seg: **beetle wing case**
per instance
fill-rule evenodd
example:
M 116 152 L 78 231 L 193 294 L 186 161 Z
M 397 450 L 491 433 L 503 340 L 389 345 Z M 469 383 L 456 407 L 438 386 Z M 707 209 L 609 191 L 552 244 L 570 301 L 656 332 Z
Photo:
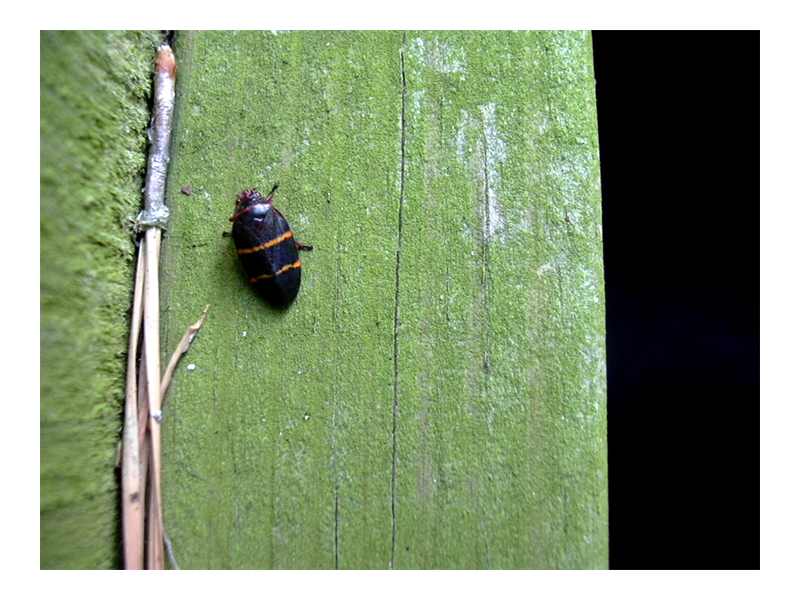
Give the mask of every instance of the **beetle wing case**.
M 232 233 L 238 255 L 254 289 L 269 302 L 278 306 L 285 306 L 292 302 L 298 294 L 301 280 L 301 263 L 293 233 L 286 219 L 272 205 L 268 199 L 262 199 L 259 194 L 257 199 L 250 200 L 246 211 L 237 206 L 238 212 L 234 215 Z

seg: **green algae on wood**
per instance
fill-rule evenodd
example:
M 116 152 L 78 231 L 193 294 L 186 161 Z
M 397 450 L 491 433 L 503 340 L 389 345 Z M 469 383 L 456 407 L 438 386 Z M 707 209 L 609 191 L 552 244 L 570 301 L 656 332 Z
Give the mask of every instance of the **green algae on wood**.
M 183 568 L 605 568 L 607 564 L 604 326 L 599 171 L 590 37 L 584 32 L 205 32 L 180 34 L 177 45 L 181 66 L 169 201 L 174 216 L 163 252 L 165 348 L 172 347 L 205 304 L 213 305 L 207 323 L 192 348 L 193 370 L 179 372 L 165 406 L 165 509 L 167 528 Z M 267 189 L 281 183 L 276 202 L 301 241 L 316 246 L 304 259 L 303 285 L 296 303 L 286 311 L 274 311 L 250 289 L 229 240 L 222 236 L 237 193 L 246 188 Z M 184 185 L 193 185 L 192 197 L 179 193 Z

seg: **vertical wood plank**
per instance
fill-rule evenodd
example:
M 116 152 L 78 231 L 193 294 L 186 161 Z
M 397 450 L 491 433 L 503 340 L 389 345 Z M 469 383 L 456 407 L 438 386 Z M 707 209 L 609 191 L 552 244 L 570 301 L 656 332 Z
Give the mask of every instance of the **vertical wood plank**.
M 134 240 L 132 222 L 140 209 L 155 48 L 162 37 L 159 31 L 44 31 L 40 32 L 40 364 L 40 569 L 94 569 L 118 566 L 119 505 L 115 467 L 124 394 L 125 361 L 133 285 Z
M 603 304 L 599 187 L 590 39 L 585 33 L 203 32 L 178 35 L 178 109 L 169 192 L 172 223 L 164 244 L 164 335 L 167 351 L 207 303 L 213 307 L 188 359 L 196 368 L 178 373 L 166 403 L 164 428 L 166 525 L 182 568 L 593 568 L 607 565 Z M 267 190 L 276 182 L 282 184 L 275 201 L 301 241 L 316 247 L 303 255 L 303 285 L 297 301 L 285 312 L 269 308 L 248 286 L 229 239 L 221 237 L 238 191 L 253 187 Z M 191 197 L 179 193 L 184 185 L 194 186 Z

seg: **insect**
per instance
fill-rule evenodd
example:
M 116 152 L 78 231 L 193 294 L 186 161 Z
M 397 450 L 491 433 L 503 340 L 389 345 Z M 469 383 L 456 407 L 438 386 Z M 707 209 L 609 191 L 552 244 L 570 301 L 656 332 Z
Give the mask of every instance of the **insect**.
M 297 241 L 286 219 L 271 202 L 279 185 L 275 185 L 265 199 L 257 190 L 246 189 L 238 195 L 234 215 L 229 219 L 233 223 L 232 234 L 238 255 L 254 289 L 272 305 L 283 306 L 290 304 L 298 294 L 301 280 L 301 263 L 297 250 L 313 250 L 312 246 L 304 245 Z

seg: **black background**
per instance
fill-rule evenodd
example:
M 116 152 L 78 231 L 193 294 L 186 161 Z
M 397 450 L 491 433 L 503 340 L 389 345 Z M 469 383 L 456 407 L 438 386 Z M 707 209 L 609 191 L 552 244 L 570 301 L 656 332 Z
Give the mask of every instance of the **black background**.
M 602 176 L 608 348 L 610 552 L 612 569 L 759 569 L 759 33 L 755 32 L 594 32 L 593 37 Z

